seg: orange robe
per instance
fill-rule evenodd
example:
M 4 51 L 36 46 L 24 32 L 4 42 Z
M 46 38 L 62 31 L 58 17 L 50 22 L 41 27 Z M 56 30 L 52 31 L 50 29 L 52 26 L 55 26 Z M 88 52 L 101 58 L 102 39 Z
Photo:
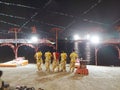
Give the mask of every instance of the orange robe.
M 55 71 L 56 67 L 57 68 L 59 72 L 59 53 L 57 52 L 53 52 L 53 56 L 52 69 L 54 73 Z

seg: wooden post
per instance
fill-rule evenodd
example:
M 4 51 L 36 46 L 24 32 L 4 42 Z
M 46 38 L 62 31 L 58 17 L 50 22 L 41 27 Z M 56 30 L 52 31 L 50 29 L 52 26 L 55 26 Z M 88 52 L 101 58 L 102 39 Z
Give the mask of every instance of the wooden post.
M 97 60 L 97 56 L 98 50 L 95 46 L 95 65 L 99 64 L 98 63 Z
M 58 28 L 52 28 L 53 31 L 55 31 L 56 36 L 55 40 L 56 44 L 56 48 L 55 48 L 57 52 L 58 48 L 58 31 L 62 29 Z
M 14 33 L 15 37 L 14 36 L 15 40 L 15 58 L 16 60 L 18 56 L 17 55 L 17 51 L 18 53 L 17 48 L 17 37 L 18 39 L 17 34 L 20 30 L 19 28 L 12 28 L 11 30 L 10 28 L 10 33 Z

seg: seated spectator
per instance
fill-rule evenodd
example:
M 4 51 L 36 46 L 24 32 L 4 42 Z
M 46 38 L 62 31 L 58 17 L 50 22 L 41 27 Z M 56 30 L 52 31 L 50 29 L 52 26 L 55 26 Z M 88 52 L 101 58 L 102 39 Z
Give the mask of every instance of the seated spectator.
M 4 90 L 4 89 L 9 87 L 9 84 L 4 82 L 1 78 L 3 74 L 3 71 L 0 70 L 0 90 Z
M 3 73 L 4 72 L 0 70 L 0 90 L 3 90 L 3 87 L 4 83 L 2 79 L 1 78 Z

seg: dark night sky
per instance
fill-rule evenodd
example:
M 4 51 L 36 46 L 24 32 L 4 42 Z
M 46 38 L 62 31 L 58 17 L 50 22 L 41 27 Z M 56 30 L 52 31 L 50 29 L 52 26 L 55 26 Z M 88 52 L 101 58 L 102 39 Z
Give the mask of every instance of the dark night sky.
M 51 32 L 51 29 L 56 27 L 61 29 L 61 31 L 59 35 L 59 38 L 64 39 L 64 38 L 68 38 L 74 33 L 88 33 L 97 32 L 112 35 L 113 32 L 116 32 L 116 28 L 115 27 L 119 26 L 120 17 L 120 13 L 119 11 L 120 9 L 119 0 L 21 0 L 0 0 L 0 32 L 3 33 L 7 33 L 9 29 L 16 27 L 21 29 L 21 33 L 24 34 L 30 32 L 31 32 L 31 28 L 32 26 L 36 26 L 37 30 L 38 33 L 44 37 L 54 38 L 54 34 L 55 33 Z M 62 38 L 61 36 L 62 33 Z

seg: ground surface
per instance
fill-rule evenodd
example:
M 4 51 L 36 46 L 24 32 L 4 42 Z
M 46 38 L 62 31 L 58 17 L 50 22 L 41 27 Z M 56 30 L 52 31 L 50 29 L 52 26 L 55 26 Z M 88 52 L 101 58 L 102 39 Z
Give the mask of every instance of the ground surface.
M 29 64 L 25 66 L 14 67 L 10 68 L 6 67 L 0 67 L 0 70 L 3 70 L 4 73 L 3 74 L 2 79 L 10 84 L 11 87 L 16 87 L 18 85 L 27 85 L 29 87 L 35 87 L 36 89 L 37 90 L 37 88 L 43 88 L 45 90 L 120 90 L 120 67 L 112 67 L 96 66 L 88 65 L 87 67 L 89 70 L 89 75 L 85 76 L 79 75 L 80 74 L 76 74 L 69 72 L 57 72 L 55 73 L 51 72 L 49 73 L 45 72 L 44 67 L 43 65 L 43 71 L 39 72 L 37 71 L 36 66 L 35 64 Z M 67 67 L 68 70 L 69 66 L 69 64 Z

